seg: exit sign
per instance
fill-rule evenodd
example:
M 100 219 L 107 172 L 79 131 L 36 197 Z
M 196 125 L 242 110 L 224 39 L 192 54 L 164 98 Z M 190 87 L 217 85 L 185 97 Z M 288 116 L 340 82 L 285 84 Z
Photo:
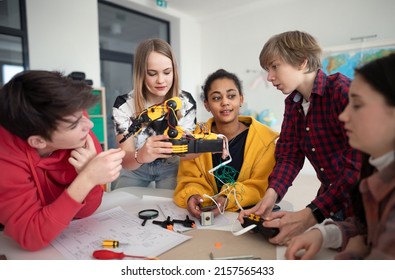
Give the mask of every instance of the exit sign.
M 160 7 L 165 8 L 167 7 L 167 1 L 165 0 L 156 0 L 156 5 Z

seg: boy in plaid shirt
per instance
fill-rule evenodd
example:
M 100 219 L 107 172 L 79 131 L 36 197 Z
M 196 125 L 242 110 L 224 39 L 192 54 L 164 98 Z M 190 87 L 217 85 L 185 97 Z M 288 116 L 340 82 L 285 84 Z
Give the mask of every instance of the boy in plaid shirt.
M 264 46 L 260 55 L 260 63 L 263 69 L 268 71 L 268 80 L 279 90 L 286 94 L 284 118 L 279 139 L 276 145 L 276 164 L 269 178 L 269 187 L 265 195 L 257 205 L 240 213 L 239 219 L 242 223 L 243 216 L 253 213 L 261 216 L 266 220 L 263 224 L 267 227 L 278 227 L 280 231 L 278 235 L 269 240 L 275 244 L 286 244 L 290 238 L 303 232 L 316 223 L 320 223 L 326 218 L 341 219 L 351 214 L 347 212 L 349 203 L 347 196 L 349 190 L 357 181 L 360 173 L 362 154 L 350 147 L 343 124 L 339 121 L 338 117 L 348 103 L 348 93 L 351 80 L 347 77 L 339 73 L 327 76 L 321 69 L 320 55 L 322 51 L 315 38 L 309 34 L 298 31 L 290 31 L 273 36 Z M 272 212 L 273 205 L 282 199 L 303 166 L 305 157 L 311 162 L 321 183 L 317 195 L 306 208 L 295 212 Z

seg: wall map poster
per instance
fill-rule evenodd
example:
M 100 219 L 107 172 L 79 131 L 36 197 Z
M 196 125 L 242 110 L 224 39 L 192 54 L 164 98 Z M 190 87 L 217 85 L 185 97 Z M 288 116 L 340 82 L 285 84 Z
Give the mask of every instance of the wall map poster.
M 365 44 L 363 43 L 330 49 L 324 50 L 324 53 L 322 62 L 322 66 L 323 71 L 327 74 L 333 74 L 339 72 L 347 76 L 352 79 L 354 78 L 354 69 L 357 68 L 370 61 L 387 55 L 391 53 L 395 53 L 395 42 L 384 42 L 386 43 Z

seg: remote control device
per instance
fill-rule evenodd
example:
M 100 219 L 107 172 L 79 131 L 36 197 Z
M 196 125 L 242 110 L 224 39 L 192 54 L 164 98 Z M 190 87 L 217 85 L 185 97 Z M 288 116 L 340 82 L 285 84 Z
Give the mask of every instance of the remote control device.
M 271 238 L 275 236 L 279 233 L 279 229 L 277 228 L 269 228 L 265 227 L 262 225 L 263 221 L 264 220 L 259 216 L 252 214 L 248 215 L 250 216 L 246 216 L 242 219 L 244 219 L 244 223 L 241 225 L 245 228 L 254 225 L 256 226 L 250 229 L 256 233 L 260 233 L 261 234 L 267 239 Z

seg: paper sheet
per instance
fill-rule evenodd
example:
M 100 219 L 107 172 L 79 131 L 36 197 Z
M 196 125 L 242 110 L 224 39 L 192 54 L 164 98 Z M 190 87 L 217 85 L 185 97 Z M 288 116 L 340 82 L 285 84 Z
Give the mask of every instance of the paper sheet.
M 141 226 L 141 219 L 131 216 L 120 207 L 117 207 L 101 213 L 95 214 L 89 217 L 71 222 L 68 228 L 62 232 L 52 245 L 68 259 L 93 259 L 92 254 L 95 250 L 105 249 L 101 246 L 101 242 L 108 239 L 117 240 L 121 243 L 128 243 L 115 249 L 111 248 L 110 250 L 120 252 L 131 255 L 137 255 L 151 257 L 155 257 L 174 247 L 191 238 L 191 237 L 161 228 L 156 225 L 148 224 Z
M 160 202 L 158 201 L 172 202 L 173 200 L 172 198 L 164 197 L 153 196 L 147 195 L 143 195 L 142 198 L 143 201 L 156 201 Z
M 131 204 L 134 201 L 140 200 L 140 198 L 132 194 L 126 192 L 120 191 L 116 191 L 118 192 L 104 192 L 102 202 L 100 206 L 97 210 L 96 213 L 102 212 L 116 207 L 119 206 Z

